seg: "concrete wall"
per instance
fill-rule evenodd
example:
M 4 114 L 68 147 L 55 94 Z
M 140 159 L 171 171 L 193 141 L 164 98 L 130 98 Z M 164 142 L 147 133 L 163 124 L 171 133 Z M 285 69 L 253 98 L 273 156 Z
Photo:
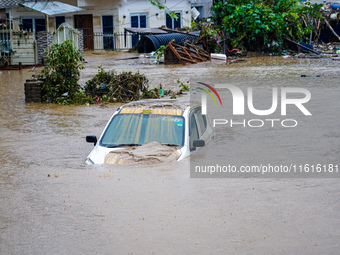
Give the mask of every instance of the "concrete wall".
M 52 42 L 52 33 L 50 32 L 39 32 L 37 36 L 38 54 L 39 65 L 40 64 L 41 64 L 43 58 L 45 61 L 46 57 L 45 50 L 47 50 L 49 49 Z
M 39 32 L 37 36 L 37 40 L 38 56 L 38 60 L 39 64 L 42 64 L 42 60 L 43 58 L 45 62 L 46 57 L 45 50 L 48 50 L 50 47 L 52 43 L 52 32 L 47 32 L 43 31 L 45 32 Z M 83 37 L 83 33 L 81 30 L 80 33 L 78 36 L 78 44 L 77 46 L 78 48 L 81 52 L 84 57 L 84 48 Z

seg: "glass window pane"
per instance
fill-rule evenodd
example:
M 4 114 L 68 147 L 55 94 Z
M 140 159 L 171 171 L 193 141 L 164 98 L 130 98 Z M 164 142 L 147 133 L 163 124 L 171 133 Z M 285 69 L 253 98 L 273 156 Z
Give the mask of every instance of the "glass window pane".
M 183 146 L 184 138 L 184 119 L 180 116 L 176 116 L 140 114 L 117 114 L 112 120 L 104 134 L 99 145 L 113 147 L 122 144 L 143 144 L 155 141 L 162 143 L 171 144 L 181 146 Z
M 33 31 L 33 20 L 31 19 L 24 19 L 22 20 L 23 26 L 23 30 L 31 32 L 29 31 Z
M 172 20 L 169 14 L 166 14 L 166 27 L 172 29 L 173 29 L 172 22 Z
M 176 13 L 176 14 L 178 18 L 176 19 L 178 20 L 174 19 L 174 28 L 181 28 L 181 17 L 180 13 Z
M 140 140 L 142 144 L 149 143 L 155 141 L 163 143 L 181 146 L 183 145 L 184 125 L 184 121 L 183 117 L 176 116 L 154 115 L 144 115 L 144 118 L 148 120 L 144 130 L 142 125 L 141 134 L 145 134 L 144 140 Z
M 106 34 L 113 34 L 113 16 L 109 15 L 111 16 L 102 16 L 102 21 L 103 33 Z
M 206 118 L 205 114 L 204 117 L 201 112 L 201 109 L 197 111 L 196 115 L 199 123 L 200 129 L 202 133 L 200 134 L 202 135 L 206 129 L 207 121 L 206 122 Z
M 199 138 L 198 133 L 198 131 L 196 121 L 194 115 L 192 115 L 190 121 L 190 148 L 193 147 L 193 141 Z
M 56 29 L 63 23 L 65 22 L 65 16 L 56 16 L 55 19 L 55 23 Z
M 46 24 L 45 19 L 35 19 L 35 29 L 36 33 L 42 31 L 46 31 Z
M 146 15 L 140 15 L 140 28 L 146 28 L 147 27 L 146 24 Z
M 135 16 L 131 16 L 131 27 L 134 28 L 138 28 L 139 27 L 138 16 L 134 15 Z

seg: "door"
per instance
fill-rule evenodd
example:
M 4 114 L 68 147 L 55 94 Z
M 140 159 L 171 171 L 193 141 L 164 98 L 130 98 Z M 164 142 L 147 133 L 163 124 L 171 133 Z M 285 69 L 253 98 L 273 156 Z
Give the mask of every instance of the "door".
M 114 33 L 113 22 L 113 17 L 112 15 L 108 15 L 106 16 L 102 16 L 102 20 L 103 38 L 103 48 L 106 49 L 114 49 L 114 38 L 113 31 Z
M 92 14 L 88 14 L 90 15 L 76 15 L 74 16 L 74 20 L 75 28 L 82 30 L 83 30 L 84 45 L 84 49 L 87 50 L 91 49 L 90 50 L 94 49 L 94 42 L 93 37 L 94 39 L 93 30 L 93 19 Z

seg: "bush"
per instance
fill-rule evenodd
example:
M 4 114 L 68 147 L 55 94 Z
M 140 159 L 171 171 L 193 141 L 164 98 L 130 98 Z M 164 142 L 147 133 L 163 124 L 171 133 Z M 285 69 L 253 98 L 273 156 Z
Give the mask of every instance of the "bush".
M 283 43 L 283 38 L 286 37 L 299 42 L 304 41 L 308 38 L 312 29 L 312 24 L 311 20 L 314 18 L 323 18 L 320 14 L 320 5 L 314 4 L 313 5 L 308 2 L 304 5 L 300 5 L 296 0 L 280 0 L 276 1 L 272 0 L 261 1 L 257 0 L 252 1 L 246 0 L 230 0 L 225 4 L 219 2 L 211 9 L 215 12 L 214 19 L 220 30 L 225 30 L 228 44 L 231 48 L 236 48 L 257 51 L 268 50 L 281 50 Z
M 45 78 L 45 82 L 43 86 L 43 99 L 49 102 L 64 104 L 74 104 L 85 103 L 86 99 L 85 95 L 81 92 L 81 88 L 78 82 L 80 74 L 78 70 L 83 69 L 82 63 L 84 59 L 79 49 L 77 51 L 70 40 L 67 40 L 61 44 L 53 44 L 49 50 L 45 52 L 47 56 L 46 63 L 47 65 L 41 70 L 42 74 Z

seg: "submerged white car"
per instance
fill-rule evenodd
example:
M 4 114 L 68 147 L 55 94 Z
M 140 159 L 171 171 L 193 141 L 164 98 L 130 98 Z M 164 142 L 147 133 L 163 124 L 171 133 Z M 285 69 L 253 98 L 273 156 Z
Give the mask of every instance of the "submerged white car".
M 189 100 L 173 99 L 148 99 L 129 103 L 117 109 L 107 124 L 99 139 L 95 136 L 87 136 L 86 141 L 94 144 L 95 146 L 86 159 L 84 164 L 101 164 L 108 163 L 115 164 L 136 162 L 142 160 L 153 159 L 150 161 L 169 160 L 181 160 L 187 156 L 198 147 L 202 147 L 213 137 L 213 127 L 208 117 L 201 114 L 201 104 L 190 104 Z

